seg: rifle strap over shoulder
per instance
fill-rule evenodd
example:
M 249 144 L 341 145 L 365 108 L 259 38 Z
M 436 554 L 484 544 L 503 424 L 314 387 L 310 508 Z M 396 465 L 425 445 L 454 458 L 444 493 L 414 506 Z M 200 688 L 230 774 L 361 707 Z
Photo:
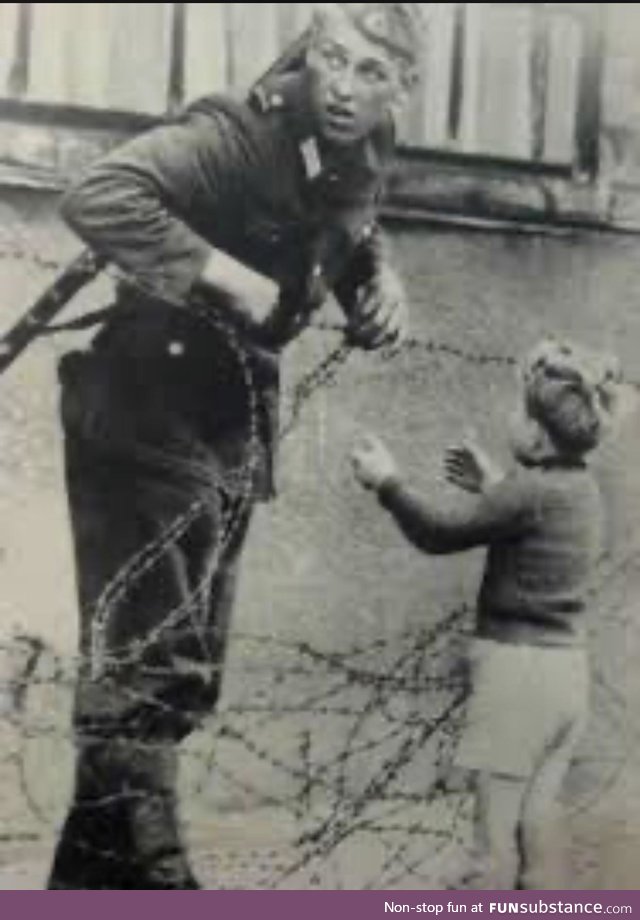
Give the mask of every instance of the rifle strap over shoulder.
M 29 309 L 0 340 L 0 374 L 7 370 L 32 341 L 47 331 L 49 325 L 64 307 L 81 289 L 98 275 L 104 266 L 106 261 L 89 250 L 85 250 L 71 263 L 66 267 L 62 273 L 39 297 Z

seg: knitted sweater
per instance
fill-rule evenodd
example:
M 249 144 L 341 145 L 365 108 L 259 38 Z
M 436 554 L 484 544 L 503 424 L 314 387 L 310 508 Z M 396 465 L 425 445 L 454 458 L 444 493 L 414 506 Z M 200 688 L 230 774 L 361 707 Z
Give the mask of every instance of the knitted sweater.
M 423 551 L 432 554 L 452 553 L 486 545 L 488 552 L 483 582 L 479 597 L 477 634 L 481 637 L 514 644 L 555 645 L 577 645 L 582 643 L 585 631 L 584 614 L 590 581 L 600 548 L 602 515 L 599 492 L 593 476 L 583 465 L 556 465 L 530 467 L 518 466 L 497 485 L 476 499 L 446 509 L 415 494 L 396 479 L 387 481 L 380 490 L 380 499 L 409 540 Z

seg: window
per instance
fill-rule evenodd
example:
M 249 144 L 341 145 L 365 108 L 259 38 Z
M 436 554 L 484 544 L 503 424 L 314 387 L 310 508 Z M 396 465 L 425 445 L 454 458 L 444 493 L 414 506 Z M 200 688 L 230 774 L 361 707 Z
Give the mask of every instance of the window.
M 249 83 L 265 69 L 305 16 L 294 9 L 308 4 L 172 3 L 0 3 L 0 97 L 28 102 L 160 115 L 173 105 L 206 92 Z
M 429 49 L 425 59 L 423 92 L 419 94 L 405 131 L 411 145 L 546 164 L 575 164 L 590 173 L 597 166 L 598 108 L 600 72 L 601 4 L 561 4 L 508 2 L 504 3 L 430 3 Z
M 277 3 L 0 3 L 0 166 L 3 160 L 3 121 L 18 118 L 23 125 L 57 125 L 123 128 L 143 123 L 205 92 L 249 85 L 308 23 L 312 4 Z M 593 177 L 598 163 L 603 3 L 424 3 L 429 24 L 422 87 L 401 130 L 401 139 L 408 150 L 460 158 L 491 158 L 543 168 L 560 168 Z

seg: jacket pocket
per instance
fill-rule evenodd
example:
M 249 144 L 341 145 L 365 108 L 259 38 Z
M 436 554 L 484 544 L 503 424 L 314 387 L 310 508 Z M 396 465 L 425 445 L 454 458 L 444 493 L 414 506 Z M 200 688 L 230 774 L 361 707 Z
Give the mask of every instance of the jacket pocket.
M 61 416 L 65 432 L 76 435 L 88 440 L 108 443 L 115 448 L 144 439 L 143 428 L 147 428 L 153 421 L 150 407 L 141 405 L 140 394 L 124 368 L 111 357 L 90 352 L 76 352 L 67 353 L 61 360 L 58 371 L 61 388 Z
M 93 434 L 98 434 L 97 429 L 103 427 L 107 416 L 106 405 L 107 391 L 97 372 L 95 357 L 83 352 L 75 351 L 64 355 L 58 364 L 58 376 L 61 386 L 60 410 L 63 426 L 66 433 L 89 437 Z

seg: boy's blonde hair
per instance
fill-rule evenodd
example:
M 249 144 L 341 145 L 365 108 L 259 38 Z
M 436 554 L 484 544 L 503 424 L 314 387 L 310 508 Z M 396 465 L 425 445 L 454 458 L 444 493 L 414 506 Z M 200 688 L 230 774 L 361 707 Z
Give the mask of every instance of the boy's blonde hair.
M 580 457 L 596 448 L 613 420 L 620 374 L 619 366 L 615 358 L 599 354 L 567 342 L 547 340 L 536 347 L 525 360 L 523 368 L 526 407 L 529 415 L 545 430 L 561 454 Z

